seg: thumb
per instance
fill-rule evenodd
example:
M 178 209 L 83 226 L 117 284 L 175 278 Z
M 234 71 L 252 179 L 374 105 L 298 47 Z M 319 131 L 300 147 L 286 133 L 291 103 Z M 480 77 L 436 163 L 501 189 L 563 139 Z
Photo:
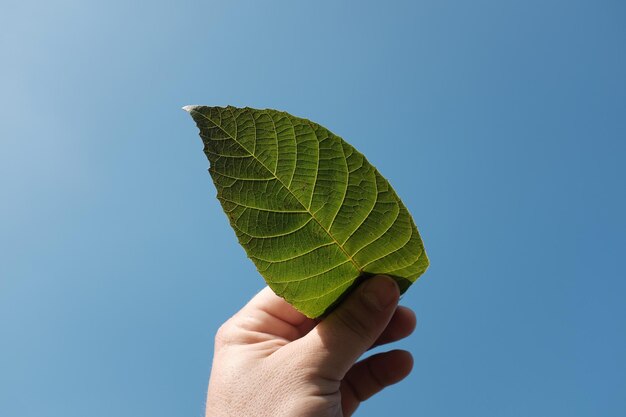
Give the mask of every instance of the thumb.
M 392 278 L 385 276 L 377 276 L 366 281 L 333 312 L 310 332 L 298 341 L 306 356 L 310 365 L 322 372 L 325 377 L 341 379 L 363 353 L 370 348 L 387 326 L 396 309 L 400 294 L 397 284 Z

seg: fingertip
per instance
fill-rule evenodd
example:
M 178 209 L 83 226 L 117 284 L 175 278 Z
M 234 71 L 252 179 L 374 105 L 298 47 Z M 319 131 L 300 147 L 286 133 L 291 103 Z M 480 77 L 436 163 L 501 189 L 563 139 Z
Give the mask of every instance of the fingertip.
M 415 312 L 411 309 L 407 307 L 403 306 L 398 306 L 396 313 L 395 313 L 398 317 L 402 324 L 408 331 L 407 336 L 413 332 L 417 326 L 417 320 Z
M 398 358 L 399 363 L 404 363 L 407 368 L 408 368 L 409 372 L 411 371 L 414 365 L 414 360 L 413 356 L 409 351 L 401 349 L 397 349 L 395 354 Z
M 398 303 L 400 295 L 399 287 L 395 280 L 385 275 L 378 275 L 367 280 L 363 285 L 361 289 L 361 296 L 365 304 L 373 310 L 384 311 L 391 306 Z
M 396 383 L 407 377 L 412 371 L 414 364 L 414 359 L 412 354 L 405 350 L 398 349 L 383 353 L 380 361 L 372 365 L 381 368 L 377 371 L 382 374 L 386 374 L 384 377 L 388 385 Z

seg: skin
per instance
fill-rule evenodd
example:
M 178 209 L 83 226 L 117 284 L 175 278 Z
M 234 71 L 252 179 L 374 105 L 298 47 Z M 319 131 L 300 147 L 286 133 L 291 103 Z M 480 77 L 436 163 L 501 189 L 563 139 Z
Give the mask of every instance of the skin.
M 215 417 L 240 416 L 255 417 L 351 417 L 359 404 L 388 386 L 400 381 L 410 373 L 413 363 L 411 353 L 401 350 L 394 350 L 374 355 L 360 361 L 359 357 L 372 347 L 401 339 L 412 333 L 416 325 L 415 315 L 407 307 L 398 307 L 399 291 L 394 279 L 384 276 L 378 276 L 368 280 L 359 287 L 332 313 L 322 321 L 309 320 L 266 287 L 242 309 L 219 328 L 215 340 L 215 349 L 207 400 L 206 416 Z

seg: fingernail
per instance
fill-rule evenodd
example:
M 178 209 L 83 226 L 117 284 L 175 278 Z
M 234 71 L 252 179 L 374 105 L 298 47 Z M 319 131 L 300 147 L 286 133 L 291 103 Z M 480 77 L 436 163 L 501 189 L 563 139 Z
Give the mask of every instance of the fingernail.
M 365 283 L 361 294 L 364 302 L 370 307 L 375 310 L 382 311 L 398 300 L 399 296 L 399 290 L 395 281 L 391 277 L 381 275 L 370 279 Z

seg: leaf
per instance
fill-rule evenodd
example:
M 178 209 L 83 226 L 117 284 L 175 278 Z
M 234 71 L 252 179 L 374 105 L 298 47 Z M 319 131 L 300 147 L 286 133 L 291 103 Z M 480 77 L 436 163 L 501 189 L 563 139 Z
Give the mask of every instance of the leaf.
M 210 164 L 209 171 L 217 189 L 217 196 L 247 254 L 273 291 L 309 317 L 321 316 L 336 304 L 361 278 L 377 274 L 385 274 L 396 278 L 402 293 L 428 268 L 429 262 L 417 229 L 408 211 L 388 182 L 360 153 L 342 139 L 318 124 L 280 111 L 229 107 L 185 106 L 198 126 Z

